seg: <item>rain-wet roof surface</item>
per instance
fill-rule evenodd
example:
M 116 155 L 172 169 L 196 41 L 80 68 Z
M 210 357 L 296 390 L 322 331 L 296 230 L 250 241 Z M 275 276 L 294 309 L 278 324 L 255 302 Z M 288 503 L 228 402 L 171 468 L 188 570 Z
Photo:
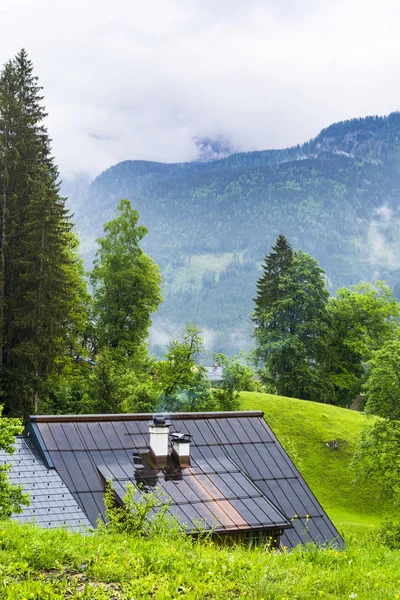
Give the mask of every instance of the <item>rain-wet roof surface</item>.
M 191 413 L 171 414 L 170 432 L 188 433 L 191 437 L 190 453 L 191 465 L 182 469 L 170 458 L 167 467 L 161 470 L 156 468 L 149 458 L 149 427 L 152 415 L 93 415 L 33 417 L 27 427 L 27 431 L 49 467 L 54 467 L 94 526 L 100 514 L 104 517 L 104 481 L 112 478 L 115 492 L 122 499 L 125 493 L 127 483 L 142 484 L 147 491 L 160 488 L 171 501 L 171 512 L 190 529 L 202 522 L 220 531 L 259 529 L 284 529 L 280 544 L 290 547 L 313 541 L 321 544 L 335 540 L 342 545 L 337 531 L 266 423 L 260 410 L 236 413 Z

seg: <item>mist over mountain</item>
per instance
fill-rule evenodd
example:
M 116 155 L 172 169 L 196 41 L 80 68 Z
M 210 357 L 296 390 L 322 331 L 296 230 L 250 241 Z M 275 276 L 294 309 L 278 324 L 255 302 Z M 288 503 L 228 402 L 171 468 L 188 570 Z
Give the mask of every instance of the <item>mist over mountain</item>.
M 221 137 L 217 138 L 204 137 L 195 136 L 193 140 L 198 148 L 198 162 L 209 162 L 225 158 L 234 152 L 232 147 L 229 141 Z
M 144 241 L 145 250 L 161 265 L 164 282 L 164 303 L 154 319 L 152 341 L 154 346 L 163 346 L 170 334 L 189 321 L 193 321 L 204 330 L 208 347 L 215 351 L 231 352 L 250 346 L 252 300 L 261 262 L 279 233 L 284 233 L 296 249 L 301 248 L 315 257 L 326 270 L 330 291 L 365 280 L 385 279 L 400 297 L 400 239 L 399 235 L 400 163 L 400 112 L 384 117 L 359 118 L 334 124 L 321 131 L 317 137 L 301 145 L 285 149 L 232 154 L 228 142 L 199 138 L 200 161 L 170 164 L 145 161 L 124 161 L 104 171 L 88 186 L 82 183 L 78 196 L 73 190 L 70 200 L 81 239 L 84 258 L 89 269 L 95 250 L 95 240 L 102 232 L 103 224 L 112 217 L 119 198 L 128 198 L 140 213 L 141 222 L 150 230 Z M 221 151 L 229 154 L 218 160 Z

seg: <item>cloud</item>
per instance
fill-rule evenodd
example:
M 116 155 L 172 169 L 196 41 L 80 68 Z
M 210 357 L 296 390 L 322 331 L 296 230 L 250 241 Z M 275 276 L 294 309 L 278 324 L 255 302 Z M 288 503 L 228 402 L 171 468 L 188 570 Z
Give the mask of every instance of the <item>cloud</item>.
M 387 268 L 391 270 L 400 268 L 400 263 L 399 256 L 400 245 L 397 239 L 397 235 L 395 240 L 391 239 L 391 235 L 393 211 L 386 203 L 375 209 L 375 217 L 370 221 L 368 229 L 367 240 L 370 264 L 378 269 Z M 374 274 L 378 277 L 378 271 Z
M 400 53 L 398 41 L 400 10 L 397 0 L 383 0 L 378 4 L 361 0 L 181 0 L 130 0 L 98 1 L 1 0 L 0 18 L 3 25 L 0 43 L 0 56 L 3 62 L 25 46 L 30 54 L 44 89 L 49 113 L 48 124 L 57 161 L 65 177 L 82 172 L 94 175 L 112 164 L 125 159 L 144 159 L 168 161 L 192 160 L 197 152 L 192 137 L 218 135 L 228 138 L 234 147 L 243 150 L 281 147 L 304 141 L 334 121 L 370 114 L 384 114 L 399 108 L 400 79 L 396 76 Z
M 380 217 L 382 218 L 385 223 L 389 223 L 391 219 L 393 212 L 393 210 L 385 204 L 383 204 L 383 205 L 376 209 L 375 210 L 376 214 Z

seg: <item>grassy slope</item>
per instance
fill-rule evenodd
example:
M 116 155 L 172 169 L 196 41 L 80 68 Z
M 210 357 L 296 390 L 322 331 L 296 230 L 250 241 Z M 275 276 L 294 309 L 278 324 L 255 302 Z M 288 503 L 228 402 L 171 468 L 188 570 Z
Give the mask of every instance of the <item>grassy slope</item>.
M 312 490 L 340 531 L 356 533 L 360 533 L 379 523 L 389 509 L 383 505 L 377 486 L 372 483 L 367 486 L 356 486 L 352 484 L 353 476 L 349 469 L 349 463 L 354 452 L 357 439 L 362 429 L 369 422 L 365 416 L 357 412 L 322 404 L 266 394 L 250 393 L 242 393 L 243 408 L 264 410 L 266 420 L 280 440 L 303 475 Z M 336 439 L 339 443 L 338 450 L 331 450 L 324 442 Z
M 80 599 L 107 600 L 206 600 L 256 599 L 261 600 L 314 600 L 324 598 L 334 600 L 353 598 L 360 600 L 379 600 L 400 598 L 400 564 L 398 551 L 392 551 L 371 542 L 363 543 L 353 541 L 343 553 L 332 549 L 299 548 L 292 552 L 276 553 L 265 552 L 262 548 L 220 548 L 206 542 L 194 543 L 188 538 L 146 539 L 121 535 L 89 535 L 71 534 L 65 530 L 42 530 L 38 527 L 10 522 L 0 524 L 0 598 L 6 600 L 76 600 Z

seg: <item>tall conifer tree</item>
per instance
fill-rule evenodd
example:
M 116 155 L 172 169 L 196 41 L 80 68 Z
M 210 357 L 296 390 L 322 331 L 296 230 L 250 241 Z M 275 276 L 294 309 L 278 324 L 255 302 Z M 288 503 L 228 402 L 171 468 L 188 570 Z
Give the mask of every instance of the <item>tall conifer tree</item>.
M 262 369 L 262 378 L 271 390 L 283 395 L 316 400 L 320 400 L 320 370 L 319 366 L 326 318 L 326 306 L 328 298 L 328 292 L 325 285 L 324 272 L 313 258 L 302 251 L 294 252 L 284 236 L 279 236 L 271 254 L 266 257 L 263 267 L 263 274 L 257 283 L 257 294 L 253 319 L 255 323 L 256 355 Z
M 25 50 L 21 50 L 17 56 L 6 64 L 0 77 L 0 144 L 1 220 L 0 253 L 1 258 L 0 301 L 1 336 L 0 341 L 0 384 L 6 414 L 27 414 L 37 411 L 40 394 L 45 391 L 48 378 L 61 358 L 74 344 L 73 340 L 84 321 L 86 294 L 76 250 L 76 240 L 71 227 L 64 200 L 59 194 L 58 171 L 51 156 L 50 141 L 43 121 L 46 116 L 42 103 L 41 89 Z
M 255 304 L 255 308 L 253 320 L 255 321 L 257 327 L 262 327 L 264 323 L 262 316 L 265 309 L 269 307 L 271 303 L 278 299 L 279 293 L 279 283 L 293 260 L 293 250 L 286 237 L 280 234 L 272 248 L 272 252 L 265 257 L 262 267 L 263 273 L 257 282 L 257 296 L 254 300 Z

